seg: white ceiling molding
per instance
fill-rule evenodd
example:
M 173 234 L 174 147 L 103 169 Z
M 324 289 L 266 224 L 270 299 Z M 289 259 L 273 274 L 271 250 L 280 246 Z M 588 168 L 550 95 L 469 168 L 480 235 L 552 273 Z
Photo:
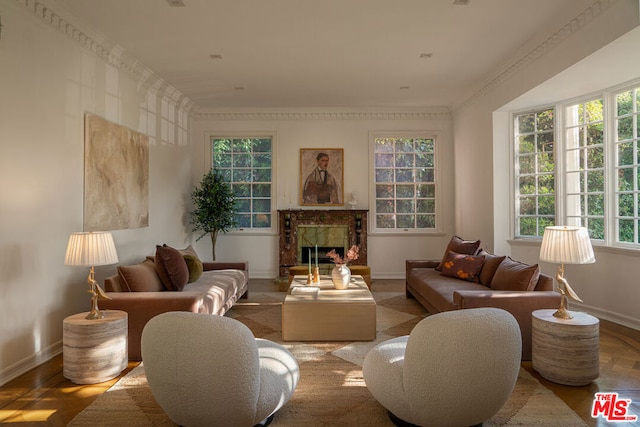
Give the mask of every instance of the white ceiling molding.
M 157 76 L 154 72 L 135 60 L 128 58 L 119 46 L 105 46 L 106 43 L 98 43 L 95 39 L 66 20 L 50 8 L 38 0 L 16 0 L 44 21 L 67 36 L 80 45 L 113 66 L 129 75 L 138 82 L 139 88 L 155 90 L 157 94 L 173 104 L 183 106 L 188 112 L 194 107 L 194 103 L 173 87 Z
M 452 116 L 450 112 L 386 112 L 382 111 L 376 112 L 336 112 L 327 111 L 323 112 L 204 112 L 195 114 L 194 119 L 200 121 L 220 121 L 243 120 L 280 121 L 313 120 L 451 120 Z
M 519 71 L 532 63 L 573 34 L 577 32 L 619 0 L 597 0 L 590 6 L 577 16 L 535 47 L 505 68 L 492 78 L 483 86 L 459 104 L 452 109 L 454 114 L 472 104 L 484 95 L 511 77 Z

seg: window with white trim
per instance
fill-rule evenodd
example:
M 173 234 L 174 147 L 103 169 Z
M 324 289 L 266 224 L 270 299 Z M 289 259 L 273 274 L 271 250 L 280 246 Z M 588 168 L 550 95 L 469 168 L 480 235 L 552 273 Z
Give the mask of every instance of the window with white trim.
M 516 237 L 542 237 L 545 226 L 555 225 L 555 158 L 554 109 L 550 108 L 516 115 L 514 119 L 515 139 L 516 225 Z
M 640 131 L 639 115 L 640 111 L 640 87 L 630 89 L 615 94 L 615 110 L 614 121 L 615 125 L 614 140 L 616 159 L 615 173 L 616 181 L 615 200 L 616 212 L 615 216 L 616 238 L 618 242 L 631 243 L 640 243 L 639 221 L 640 217 L 640 149 L 639 145 Z
M 583 226 L 588 229 L 592 239 L 601 241 L 603 245 L 640 249 L 640 85 L 636 82 L 630 85 L 610 90 L 563 105 L 532 111 L 514 114 L 515 214 L 514 237 L 542 237 L 545 225 L 562 224 Z M 557 119 L 557 133 L 553 129 L 553 111 L 560 111 Z
M 375 199 L 372 229 L 383 232 L 402 230 L 429 231 L 435 230 L 438 222 L 437 215 L 437 187 L 436 140 L 435 136 L 411 135 L 400 132 L 394 135 L 373 135 L 373 148 L 374 194 Z
M 273 178 L 273 140 L 272 136 L 248 137 L 230 137 L 212 136 L 210 140 L 211 146 L 211 161 L 212 168 L 221 172 L 226 181 L 230 183 L 235 196 L 238 209 L 236 220 L 238 229 L 248 229 L 263 230 L 272 228 Z

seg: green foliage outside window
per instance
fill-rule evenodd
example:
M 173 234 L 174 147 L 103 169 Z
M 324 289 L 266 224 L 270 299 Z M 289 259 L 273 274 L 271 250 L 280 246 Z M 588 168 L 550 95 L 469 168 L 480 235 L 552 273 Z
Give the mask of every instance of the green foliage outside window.
M 272 138 L 268 137 L 260 138 L 212 138 L 212 164 L 214 169 L 219 172 L 230 185 L 233 192 L 236 197 L 238 209 L 234 217 L 238 228 L 249 228 L 258 229 L 271 228 L 272 221 Z

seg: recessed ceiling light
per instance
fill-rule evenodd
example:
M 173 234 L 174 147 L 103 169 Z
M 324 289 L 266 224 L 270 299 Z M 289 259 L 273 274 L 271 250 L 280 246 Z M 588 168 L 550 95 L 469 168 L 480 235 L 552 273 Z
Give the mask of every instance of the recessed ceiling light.
M 471 0 L 454 0 L 453 3 L 455 5 L 468 5 L 470 1 Z
M 411 87 L 409 86 L 402 86 L 398 89 L 403 90 L 407 90 Z
M 434 55 L 431 53 L 421 53 L 419 57 L 423 59 L 431 58 Z
M 220 54 L 210 54 L 209 57 L 214 60 L 220 60 L 222 59 L 222 55 Z
M 170 7 L 185 7 L 183 0 L 166 0 L 166 1 Z
M 245 89 L 245 87 L 241 86 L 234 86 L 234 90 L 239 91 L 241 91 Z

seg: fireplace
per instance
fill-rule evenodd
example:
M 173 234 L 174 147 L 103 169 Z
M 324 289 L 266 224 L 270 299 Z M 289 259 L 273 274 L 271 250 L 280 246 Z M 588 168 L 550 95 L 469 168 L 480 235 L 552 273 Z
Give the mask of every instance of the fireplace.
M 309 249 L 311 253 L 311 263 L 315 266 L 315 247 L 318 246 L 318 263 L 322 274 L 328 274 L 333 267 L 333 263 L 325 254 L 334 248 L 342 257 L 352 245 L 356 245 L 360 248 L 359 259 L 351 263 L 357 265 L 367 265 L 367 237 L 366 232 L 368 211 L 364 210 L 279 210 L 279 229 L 280 233 L 279 246 L 279 274 L 281 278 L 288 276 L 288 267 L 295 265 L 304 265 L 309 263 Z
M 326 254 L 332 250 L 334 250 L 340 257 L 344 257 L 345 251 L 344 247 L 330 247 L 317 247 L 317 261 L 319 265 L 332 264 L 332 260 Z M 302 265 L 307 265 L 310 260 L 312 265 L 315 265 L 316 261 L 315 252 L 316 246 L 302 246 L 300 255 Z

